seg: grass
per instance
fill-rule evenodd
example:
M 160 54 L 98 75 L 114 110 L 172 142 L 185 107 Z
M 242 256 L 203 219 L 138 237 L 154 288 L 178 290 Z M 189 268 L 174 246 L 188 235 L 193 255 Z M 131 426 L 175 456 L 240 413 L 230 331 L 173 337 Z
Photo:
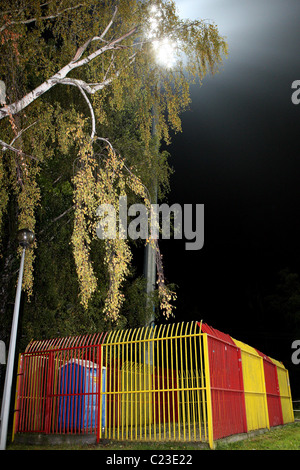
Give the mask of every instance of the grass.
M 226 444 L 221 442 L 217 444 L 217 449 L 220 450 L 300 450 L 300 421 L 295 423 L 274 428 L 267 432 L 258 436 L 234 443 Z
M 251 437 L 241 441 L 228 443 L 217 441 L 215 450 L 300 450 L 300 421 L 282 426 L 273 428 L 269 431 L 254 437 Z M 175 451 L 179 450 L 183 451 L 194 450 L 199 450 L 203 448 L 198 443 L 188 442 L 150 442 L 128 441 L 117 442 L 113 441 L 103 441 L 98 445 L 91 444 L 81 445 L 56 445 L 50 446 L 32 445 L 24 446 L 26 445 L 12 444 L 8 445 L 7 450 L 80 450 L 125 451 L 129 450 L 138 451 L 150 450 L 151 451 L 157 451 L 161 450 L 168 451 Z

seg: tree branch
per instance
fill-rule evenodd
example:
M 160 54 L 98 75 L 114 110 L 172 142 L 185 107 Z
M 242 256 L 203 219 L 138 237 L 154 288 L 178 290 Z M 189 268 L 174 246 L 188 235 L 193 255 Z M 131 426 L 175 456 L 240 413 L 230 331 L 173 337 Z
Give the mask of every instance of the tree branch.
M 39 235 L 43 233 L 44 233 L 48 227 L 62 218 L 66 215 L 73 210 L 74 210 L 75 206 L 76 205 L 73 205 L 58 216 L 51 220 L 47 227 L 47 228 L 43 229 L 39 231 Z
M 68 81 L 64 81 L 60 83 L 65 83 L 73 85 L 78 87 L 83 96 L 87 103 L 90 110 L 92 122 L 92 128 L 91 139 L 92 141 L 94 137 L 96 132 L 96 123 L 94 111 L 91 103 L 81 85 L 79 80 L 70 80 Z M 85 82 L 81 82 L 84 84 L 85 84 Z
M 96 59 L 100 55 L 110 50 L 117 49 L 124 46 L 119 44 L 132 35 L 137 31 L 137 26 L 126 33 L 106 44 L 81 60 L 71 61 L 58 72 L 44 82 L 32 91 L 19 100 L 9 105 L 6 105 L 0 109 L 0 120 L 10 115 L 16 114 L 24 109 L 40 96 L 51 89 L 54 86 L 59 83 L 67 83 L 66 78 L 70 71 L 76 68 L 81 67 Z M 77 84 L 90 93 L 95 93 L 111 83 L 113 79 L 117 78 L 120 72 L 117 72 L 114 77 L 112 77 L 91 86 L 83 81 L 76 81 L 68 78 L 70 84 Z M 134 53 L 130 58 L 130 64 L 134 61 L 135 55 Z M 83 52 L 83 51 L 77 56 L 80 58 Z M 86 50 L 88 45 L 84 44 Z M 92 37 L 91 41 L 95 39 Z
M 100 37 L 94 36 L 96 37 L 91 38 L 82 46 L 78 49 L 73 59 L 72 58 L 72 62 L 76 62 L 82 55 L 92 41 L 103 40 L 104 37 L 111 27 L 114 21 L 115 17 L 117 13 L 118 8 L 116 7 L 112 18 L 111 20 Z
M 2 147 L 2 151 L 8 150 L 7 149 L 12 151 L 22 156 L 27 157 L 36 161 L 40 161 L 37 158 L 31 155 L 29 155 L 25 153 L 19 149 L 18 149 L 7 143 L 1 140 L 0 139 L 0 144 Z

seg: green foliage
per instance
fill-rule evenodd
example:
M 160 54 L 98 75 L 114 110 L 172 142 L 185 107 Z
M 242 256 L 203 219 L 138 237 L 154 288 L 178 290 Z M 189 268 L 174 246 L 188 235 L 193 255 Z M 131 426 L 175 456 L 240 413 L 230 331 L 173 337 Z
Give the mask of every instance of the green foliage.
M 181 132 L 180 115 L 190 104 L 189 87 L 197 78 L 201 81 L 207 72 L 215 73 L 227 51 L 227 45 L 215 26 L 202 21 L 184 21 L 179 18 L 173 0 L 158 1 L 119 0 L 117 11 L 113 1 L 93 2 L 89 0 L 83 3 L 72 0 L 41 2 L 37 0 L 3 0 L 0 7 L 0 47 L 0 77 L 5 82 L 7 91 L 6 104 L 0 111 L 2 150 L 0 164 L 0 227 L 3 237 L 3 265 L 6 270 L 10 240 L 19 228 L 27 227 L 38 235 L 34 248 L 27 252 L 24 276 L 24 288 L 32 302 L 26 306 L 24 318 L 29 337 L 38 322 L 45 331 L 55 334 L 90 328 L 99 328 L 99 322 L 115 322 L 125 316 L 129 316 L 129 305 L 122 290 L 131 272 L 132 252 L 128 240 L 117 239 L 100 241 L 95 239 L 96 209 L 101 202 L 116 204 L 119 194 L 127 194 L 129 203 L 140 200 L 149 205 L 154 181 L 158 188 L 158 197 L 163 198 L 169 188 L 170 165 L 168 152 L 159 152 L 160 141 L 169 144 L 172 132 Z M 144 38 L 149 25 L 149 7 L 156 4 L 163 15 L 157 32 L 158 38 L 167 36 L 177 41 L 178 60 L 175 69 L 166 70 L 157 64 L 151 41 Z M 167 316 L 171 314 L 173 293 L 165 286 L 159 250 L 156 245 L 159 271 L 158 284 L 158 297 Z M 139 282 L 133 282 L 137 293 L 141 291 Z M 153 135 L 153 109 L 155 116 L 155 139 Z M 6 286 L 12 280 L 8 274 L 5 278 Z M 10 229 L 4 235 L 3 226 Z

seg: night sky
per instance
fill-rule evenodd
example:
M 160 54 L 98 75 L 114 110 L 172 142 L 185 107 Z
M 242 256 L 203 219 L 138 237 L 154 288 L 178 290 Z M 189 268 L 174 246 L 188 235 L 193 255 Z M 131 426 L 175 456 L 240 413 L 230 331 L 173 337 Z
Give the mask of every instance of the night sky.
M 288 335 L 282 325 L 284 318 L 268 318 L 261 300 L 275 289 L 278 271 L 287 267 L 300 274 L 300 226 L 299 222 L 300 194 L 299 176 L 300 172 L 299 134 L 300 120 L 300 105 L 294 105 L 291 100 L 293 80 L 300 80 L 300 0 L 177 0 L 181 17 L 209 19 L 217 24 L 222 35 L 226 36 L 229 46 L 229 55 L 218 75 L 205 78 L 201 87 L 193 85 L 191 109 L 182 116 L 183 132 L 173 137 L 172 145 L 168 148 L 175 173 L 172 177 L 168 203 L 193 204 L 205 204 L 205 234 L 204 247 L 198 251 L 185 251 L 184 241 L 170 240 L 161 242 L 167 280 L 179 285 L 176 320 L 201 320 L 261 350 L 275 359 L 290 361 L 292 340 L 299 339 Z

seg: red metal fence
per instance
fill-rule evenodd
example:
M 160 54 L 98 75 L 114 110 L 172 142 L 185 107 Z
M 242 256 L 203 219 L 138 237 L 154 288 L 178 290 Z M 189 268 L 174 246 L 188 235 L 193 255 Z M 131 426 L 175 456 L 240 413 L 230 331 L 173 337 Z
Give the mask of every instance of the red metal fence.
M 208 334 L 208 347 L 210 374 L 212 402 L 213 430 L 214 439 L 218 439 L 233 434 L 247 432 L 244 391 L 241 363 L 241 355 L 240 350 L 235 344 L 230 336 L 212 328 L 205 324 L 202 324 L 202 331 Z
M 256 349 L 257 352 L 263 359 L 264 370 L 268 409 L 269 417 L 269 422 L 271 427 L 283 424 L 283 418 L 279 387 L 277 369 L 276 365 L 272 362 L 270 358 L 262 353 Z
M 73 343 L 68 343 L 71 339 L 66 337 L 65 341 L 32 343 L 21 357 L 19 368 L 19 376 L 16 407 L 15 426 L 18 432 L 47 433 L 78 433 L 83 432 L 90 433 L 94 432 L 98 425 L 98 413 L 99 405 L 98 401 L 100 396 L 99 366 L 101 362 L 101 341 L 102 335 L 98 335 L 95 339 L 90 336 L 72 338 Z M 95 343 L 91 340 L 98 339 Z

